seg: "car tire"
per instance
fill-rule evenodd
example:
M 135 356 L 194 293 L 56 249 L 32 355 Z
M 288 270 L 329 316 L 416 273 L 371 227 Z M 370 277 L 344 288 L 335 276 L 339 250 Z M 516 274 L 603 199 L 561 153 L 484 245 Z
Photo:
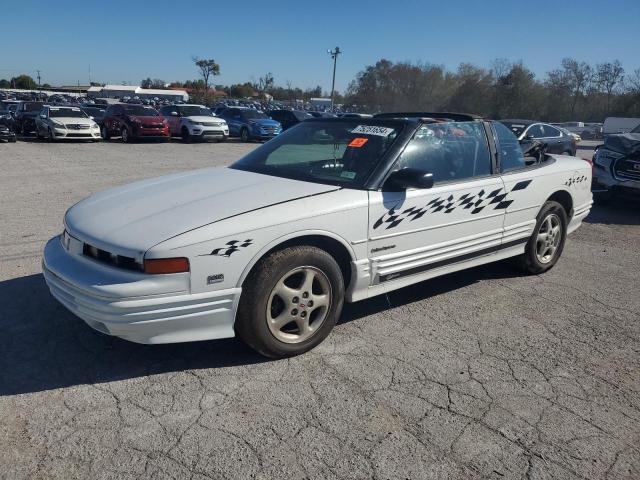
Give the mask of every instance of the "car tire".
M 37 126 L 36 129 L 36 137 L 38 140 L 42 140 L 45 138 L 41 135 L 40 130 Z
M 14 135 L 14 137 L 11 137 L 9 140 L 10 143 L 14 143 L 18 140 L 17 139 Z
M 529 274 L 540 274 L 549 270 L 556 264 L 562 253 L 565 244 L 568 221 L 567 214 L 562 205 L 554 201 L 549 201 L 544 204 L 537 217 L 536 225 L 533 233 L 526 244 L 525 253 L 517 258 L 517 262 L 522 271 Z
M 311 246 L 294 246 L 271 253 L 257 264 L 244 283 L 234 326 L 237 336 L 260 354 L 270 358 L 283 358 L 301 354 L 315 347 L 327 337 L 335 325 L 341 313 L 344 301 L 344 281 L 340 268 L 332 256 L 324 250 Z
M 129 133 L 127 128 L 125 127 L 123 127 L 121 133 L 121 139 L 123 143 L 130 143 L 131 141 Z
M 186 127 L 182 127 L 181 132 L 181 137 L 183 142 L 186 143 L 191 143 L 192 141 L 192 137 L 189 131 Z
M 250 138 L 248 129 L 243 127 L 240 131 L 240 138 L 242 142 L 246 142 L 245 143 L 250 141 Z
M 52 142 L 56 139 L 55 138 L 52 129 L 49 127 L 47 130 L 47 141 Z
M 100 126 L 100 130 L 101 136 L 103 140 L 108 140 L 110 139 L 110 135 L 105 125 Z

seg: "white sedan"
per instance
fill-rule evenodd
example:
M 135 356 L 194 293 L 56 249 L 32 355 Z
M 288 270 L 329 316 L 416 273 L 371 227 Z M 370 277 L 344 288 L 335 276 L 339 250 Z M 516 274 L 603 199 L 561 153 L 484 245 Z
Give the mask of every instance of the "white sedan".
M 578 228 L 592 206 L 590 164 L 575 157 L 552 155 L 537 160 L 524 158 L 516 137 L 501 123 L 461 115 L 430 118 L 403 116 L 366 119 L 311 119 L 298 124 L 226 168 L 205 169 L 141 181 L 93 195 L 70 208 L 64 218 L 64 233 L 50 240 L 44 250 L 43 271 L 51 292 L 61 303 L 96 330 L 139 343 L 165 343 L 239 337 L 265 356 L 283 357 L 304 353 L 324 340 L 340 317 L 344 301 L 354 302 L 458 270 L 515 256 L 525 272 L 539 274 L 554 266 L 561 255 L 567 234 Z
M 72 140 L 84 140 L 101 141 L 100 127 L 94 120 L 83 112 L 79 107 L 67 106 L 54 106 L 44 105 L 36 120 L 36 131 L 37 137 L 41 139 L 45 138 L 51 141 L 67 139 Z

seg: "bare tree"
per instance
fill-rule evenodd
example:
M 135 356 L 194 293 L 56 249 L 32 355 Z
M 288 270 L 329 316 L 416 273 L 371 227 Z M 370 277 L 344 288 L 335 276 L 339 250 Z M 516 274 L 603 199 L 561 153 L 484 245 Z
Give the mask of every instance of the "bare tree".
M 624 70 L 619 60 L 615 60 L 612 62 L 608 62 L 601 64 L 597 64 L 596 71 L 597 84 L 606 95 L 606 108 L 608 112 L 610 108 L 611 98 L 616 87 L 624 81 Z
M 208 93 L 209 87 L 209 80 L 211 76 L 215 76 L 220 74 L 220 68 L 214 59 L 201 59 L 197 57 L 192 57 L 192 59 L 200 71 L 201 76 L 204 82 L 205 89 L 205 93 Z
M 565 80 L 571 91 L 571 116 L 574 116 L 577 103 L 579 99 L 585 92 L 591 80 L 593 73 L 591 66 L 584 62 L 579 62 L 571 58 L 566 58 L 562 60 L 562 67 L 564 71 Z

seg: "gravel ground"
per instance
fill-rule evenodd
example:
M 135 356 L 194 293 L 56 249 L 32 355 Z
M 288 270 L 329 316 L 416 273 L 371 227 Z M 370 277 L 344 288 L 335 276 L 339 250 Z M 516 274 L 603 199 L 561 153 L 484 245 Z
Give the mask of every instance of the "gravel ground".
M 137 345 L 98 334 L 61 307 L 49 294 L 39 270 L 44 241 L 60 232 L 63 212 L 74 202 L 95 191 L 135 179 L 232 161 L 254 146 L 235 143 L 195 145 L 172 144 L 55 144 L 21 142 L 0 146 L 0 408 L 0 479 L 173 478 L 211 479 L 342 478 L 351 479 L 496 478 L 563 479 L 640 478 L 640 208 L 622 203 L 594 210 L 584 226 L 569 238 L 561 261 L 546 275 L 522 277 L 502 263 L 469 270 L 423 283 L 346 308 L 341 321 L 327 341 L 308 354 L 288 360 L 266 361 L 235 340 L 154 346 Z

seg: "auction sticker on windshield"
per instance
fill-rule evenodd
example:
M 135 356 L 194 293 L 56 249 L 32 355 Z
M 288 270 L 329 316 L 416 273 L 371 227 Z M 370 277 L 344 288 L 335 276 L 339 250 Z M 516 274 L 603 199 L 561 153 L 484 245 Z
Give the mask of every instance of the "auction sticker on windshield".
M 360 125 L 351 130 L 351 133 L 370 135 L 381 136 L 386 137 L 390 135 L 390 134 L 394 132 L 393 128 L 379 126 L 367 125 Z
M 366 138 L 360 137 L 356 137 L 346 146 L 350 147 L 359 148 L 366 144 L 369 140 Z

